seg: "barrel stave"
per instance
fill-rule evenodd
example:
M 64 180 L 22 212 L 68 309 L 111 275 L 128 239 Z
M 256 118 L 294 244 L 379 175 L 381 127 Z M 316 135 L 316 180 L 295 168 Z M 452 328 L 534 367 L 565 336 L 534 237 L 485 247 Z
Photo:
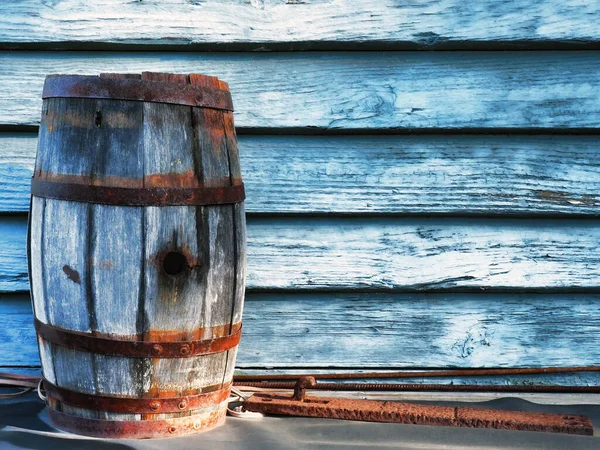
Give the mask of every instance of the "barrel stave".
M 204 331 L 198 338 L 214 338 L 229 334 L 229 329 L 218 326 L 231 323 L 234 275 L 234 242 L 231 205 L 200 207 L 148 207 L 147 212 L 156 241 L 146 246 L 146 253 L 151 258 L 164 252 L 179 252 L 186 257 L 189 272 L 183 280 L 196 280 L 189 290 L 177 284 L 182 282 L 154 266 L 146 267 L 146 299 L 159 299 L 146 308 L 146 326 L 161 339 L 170 339 L 174 329 L 184 334 L 179 339 L 190 339 L 199 329 Z M 153 155 L 153 159 L 145 162 L 147 172 L 162 175 L 151 180 L 153 186 L 168 184 L 184 187 L 203 186 L 222 186 L 230 184 L 228 157 L 223 128 L 222 112 L 198 108 L 147 103 L 145 107 L 146 117 L 163 120 L 159 128 L 166 131 L 170 139 L 185 139 L 185 143 L 175 141 L 176 153 L 160 151 L 161 139 L 146 140 L 146 155 Z M 228 353 L 224 352 L 195 358 L 173 359 L 155 359 L 149 369 L 153 385 L 149 394 L 158 396 L 169 394 L 182 395 L 199 390 L 200 385 L 221 387 L 231 379 L 225 380 Z M 144 73 L 141 78 L 156 81 L 188 82 L 182 78 L 174 81 L 169 75 Z M 151 420 L 177 417 L 187 413 L 146 414 L 144 418 Z M 178 178 L 166 178 L 177 167 Z M 214 410 L 209 408 L 200 415 L 209 414 Z M 187 130 L 184 137 L 176 130 Z M 187 115 L 185 121 L 178 113 Z M 214 326 L 221 328 L 213 331 Z M 204 120 L 208 116 L 212 121 Z M 171 126 L 177 129 L 169 131 Z
M 136 329 L 128 329 L 125 322 L 137 305 L 139 294 L 135 288 L 142 272 L 141 259 L 128 250 L 137 230 L 141 228 L 141 208 L 116 208 L 99 205 L 47 199 L 44 214 L 44 240 L 47 247 L 44 252 L 45 298 L 49 324 L 78 331 L 99 331 L 133 336 Z M 45 146 L 45 151 L 39 152 L 36 164 L 37 178 L 48 180 L 126 187 L 143 187 L 143 104 L 118 100 L 104 100 L 47 98 L 42 120 L 40 140 Z M 108 393 L 114 393 L 119 387 L 119 395 L 138 395 L 142 390 L 137 377 L 128 369 L 133 362 L 126 358 L 107 357 L 73 350 L 46 343 L 49 347 L 56 385 L 76 391 L 96 394 L 104 393 L 100 374 L 116 371 L 125 382 L 112 386 Z M 58 410 L 81 417 L 126 420 L 140 419 L 141 415 L 106 414 L 57 402 L 55 406 Z
M 142 279 L 144 275 L 144 264 L 140 250 L 144 238 L 143 233 L 144 207 L 118 207 L 97 204 L 92 206 L 92 219 L 87 230 L 92 246 L 87 263 L 90 271 L 89 288 L 90 306 L 95 321 L 93 329 L 111 335 L 134 338 L 137 333 L 137 328 L 140 318 L 138 313 L 140 298 L 144 295 Z
M 48 323 L 44 290 L 45 292 L 45 284 L 43 276 L 43 265 L 44 261 L 42 249 L 43 245 L 44 215 L 46 198 L 32 197 L 31 202 L 30 215 L 29 219 L 30 223 L 29 228 L 29 275 L 31 283 L 32 301 L 32 307 L 34 316 L 45 323 Z
M 133 102 L 121 100 L 107 100 L 71 98 L 52 98 L 44 100 L 44 112 L 40 125 L 39 144 L 44 148 L 38 148 L 34 176 L 42 180 L 59 181 L 121 187 L 143 187 L 144 161 L 144 104 L 140 102 Z

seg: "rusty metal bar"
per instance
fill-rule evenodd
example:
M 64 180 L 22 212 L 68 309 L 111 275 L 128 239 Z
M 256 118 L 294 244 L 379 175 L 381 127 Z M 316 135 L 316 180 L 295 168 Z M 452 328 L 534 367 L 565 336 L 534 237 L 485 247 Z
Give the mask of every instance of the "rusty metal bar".
M 207 87 L 189 84 L 182 84 L 127 78 L 113 78 L 93 76 L 59 75 L 50 75 L 46 77 L 43 89 L 42 98 L 82 98 L 139 101 L 183 105 L 233 111 L 233 105 L 230 91 L 211 87 Z
M 21 390 L 16 392 L 4 393 L 0 393 L 0 399 L 7 399 L 17 397 L 25 394 L 31 391 L 37 387 L 41 377 L 37 376 L 19 375 L 2 372 L 0 372 L 0 388 L 24 388 Z
M 212 354 L 226 351 L 238 345 L 241 335 L 242 328 L 240 323 L 233 325 L 233 333 L 225 337 L 203 340 L 170 342 L 166 341 L 136 341 L 112 339 L 94 336 L 90 334 L 61 329 L 43 323 L 36 318 L 34 322 L 36 331 L 41 338 L 56 345 L 72 349 L 100 354 L 133 357 L 185 358 L 194 356 Z
M 228 399 L 231 388 L 230 384 L 218 389 L 194 395 L 175 397 L 147 398 L 126 398 L 82 393 L 56 386 L 43 378 L 43 385 L 48 397 L 72 406 L 109 412 L 137 414 L 178 413 L 197 409 L 221 403 Z
M 536 374 L 566 373 L 587 372 L 600 372 L 600 366 L 574 366 L 572 367 L 553 367 L 531 368 L 486 369 L 433 370 L 431 371 L 403 371 L 381 372 L 346 373 L 300 374 L 272 374 L 250 375 L 239 375 L 235 377 L 235 381 L 244 382 L 295 380 L 304 377 L 312 377 L 316 379 L 330 380 L 337 379 L 343 380 L 350 379 L 376 379 L 399 378 L 423 378 L 446 377 L 485 376 L 519 375 Z
M 5 372 L 0 372 L 0 379 L 8 379 L 22 381 L 29 381 L 37 383 L 39 381 L 40 377 L 36 375 L 35 375 L 14 374 Z
M 243 403 L 245 410 L 267 414 L 299 416 L 407 424 L 500 429 L 550 432 L 583 435 L 593 435 L 593 427 L 589 419 L 583 416 L 518 412 L 458 407 L 448 407 L 403 403 L 399 402 L 313 397 L 282 396 L 273 394 L 257 393 Z
M 245 197 L 244 184 L 239 184 L 234 186 L 214 187 L 183 188 L 173 187 L 131 188 L 104 186 L 86 184 L 49 181 L 33 178 L 31 182 L 31 192 L 33 196 L 78 202 L 127 206 L 137 206 L 204 205 L 214 205 L 238 203 L 244 201 Z
M 591 393 L 596 394 L 600 393 L 600 386 L 578 386 L 540 385 L 465 385 L 443 384 L 431 384 L 361 383 L 318 383 L 310 389 L 337 391 L 392 391 L 433 392 L 437 391 L 442 392 L 507 392 L 530 393 Z M 234 386 L 241 386 L 261 388 L 280 389 L 295 389 L 296 383 L 292 382 L 252 382 L 238 381 L 236 376 L 234 379 Z

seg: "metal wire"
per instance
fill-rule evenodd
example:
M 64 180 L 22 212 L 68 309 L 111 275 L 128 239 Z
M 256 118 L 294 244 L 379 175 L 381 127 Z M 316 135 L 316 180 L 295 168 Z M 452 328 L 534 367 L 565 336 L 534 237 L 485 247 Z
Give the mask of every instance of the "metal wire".
M 408 371 L 349 373 L 302 374 L 276 374 L 254 375 L 238 375 L 234 377 L 234 381 L 247 382 L 285 380 L 295 380 L 302 377 L 312 376 L 316 379 L 325 379 L 329 380 L 338 379 L 376 379 L 399 378 L 423 378 L 446 377 L 485 376 L 520 375 L 563 373 L 592 372 L 600 372 L 600 366 L 575 366 L 571 367 L 521 368 L 499 369 L 466 369 L 431 371 Z
M 26 394 L 36 388 L 38 377 L 32 376 L 11 374 L 9 373 L 0 372 L 0 387 L 7 388 L 13 388 L 17 387 L 23 389 L 17 392 L 5 393 L 0 394 L 0 399 L 11 399 Z
M 22 390 L 17 392 L 5 394 L 0 394 L 0 399 L 8 399 L 20 396 L 25 394 L 33 390 L 33 388 L 26 388 Z
M 543 368 L 491 369 L 468 369 L 437 371 L 417 371 L 350 373 L 251 375 L 239 375 L 234 377 L 234 386 L 239 386 L 270 389 L 294 389 L 296 381 L 278 381 L 282 380 L 296 380 L 302 377 L 310 376 L 316 379 L 327 380 L 363 379 L 455 377 L 474 376 L 490 376 L 536 374 L 587 372 L 600 372 L 600 366 L 573 366 L 575 367 Z M 521 385 L 476 385 L 430 384 L 366 383 L 332 383 L 320 382 L 313 388 L 321 390 L 342 391 L 401 391 L 424 392 L 505 392 L 538 393 L 588 393 L 593 394 L 600 393 L 600 386 Z M 41 392 L 40 377 L 5 373 L 0 373 L 0 378 L 4 378 L 4 385 L 21 386 L 27 388 L 16 393 L 0 394 L 0 398 L 10 398 L 22 395 L 34 389 L 31 385 L 35 384 L 40 398 L 45 401 L 45 397 Z
M 43 394 L 42 393 L 41 391 L 43 382 L 43 378 L 40 378 L 37 388 L 37 393 L 39 398 L 40 398 L 45 404 L 47 400 L 47 396 Z
M 392 391 L 433 392 L 437 391 L 444 392 L 498 392 L 533 393 L 600 393 L 600 386 L 578 386 L 540 385 L 464 385 L 442 384 L 399 384 L 391 383 L 387 384 L 375 383 L 318 383 L 309 389 L 337 391 Z M 294 389 L 296 382 L 256 382 L 234 381 L 234 386 L 241 386 L 258 388 L 277 389 Z

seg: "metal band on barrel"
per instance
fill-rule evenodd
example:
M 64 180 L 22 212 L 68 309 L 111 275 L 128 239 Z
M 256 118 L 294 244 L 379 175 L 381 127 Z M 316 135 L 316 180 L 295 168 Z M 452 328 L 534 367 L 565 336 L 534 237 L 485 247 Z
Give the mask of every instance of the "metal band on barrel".
M 68 414 L 49 408 L 48 413 L 51 423 L 62 430 L 84 435 L 103 438 L 154 438 L 185 435 L 214 428 L 224 423 L 225 419 L 226 406 L 223 406 L 223 410 L 212 413 L 207 417 L 200 415 L 194 415 L 168 419 L 127 421 L 119 420 L 89 419 Z
M 128 206 L 137 206 L 204 205 L 214 205 L 240 203 L 245 199 L 244 183 L 233 186 L 186 188 L 168 187 L 132 188 L 104 186 L 86 184 L 49 181 L 33 178 L 31 184 L 31 192 L 33 196 L 78 202 Z
M 90 334 L 61 329 L 46 324 L 35 318 L 34 322 L 37 333 L 43 339 L 56 345 L 76 350 L 108 355 L 134 357 L 184 358 L 223 352 L 231 349 L 238 345 L 241 335 L 241 323 L 235 324 L 231 327 L 235 331 L 231 334 L 223 337 L 204 340 L 170 342 L 166 341 L 134 341 L 113 339 L 94 336 Z
M 213 390 L 195 395 L 176 397 L 152 398 L 126 398 L 82 393 L 56 386 L 44 378 L 43 383 L 47 396 L 50 398 L 72 406 L 117 413 L 143 414 L 180 412 L 193 410 L 221 403 L 229 398 L 231 383 Z
M 226 90 L 189 84 L 172 83 L 137 79 L 129 79 L 109 78 L 94 76 L 84 76 L 66 75 L 64 76 L 50 76 L 46 78 L 43 89 L 42 98 L 83 98 L 140 101 L 184 105 L 233 111 L 233 105 L 230 92 Z

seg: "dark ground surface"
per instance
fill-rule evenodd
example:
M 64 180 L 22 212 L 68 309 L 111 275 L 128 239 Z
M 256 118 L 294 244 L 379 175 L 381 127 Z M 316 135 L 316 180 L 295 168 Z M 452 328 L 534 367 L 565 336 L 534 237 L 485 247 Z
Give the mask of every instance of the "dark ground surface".
M 571 450 L 600 449 L 600 405 L 541 405 L 515 398 L 510 398 L 474 403 L 446 402 L 427 402 L 432 404 L 557 413 L 581 414 L 589 416 L 595 427 L 595 437 L 575 436 L 549 433 L 439 427 L 355 422 L 323 419 L 268 417 L 256 421 L 228 418 L 225 425 L 213 431 L 195 436 L 147 441 L 89 439 L 56 431 L 49 423 L 43 403 L 32 393 L 17 399 L 0 401 L 0 450 L 27 449 L 95 450 L 148 449 L 160 450 L 209 449 L 318 449 L 419 449 L 566 449 Z

